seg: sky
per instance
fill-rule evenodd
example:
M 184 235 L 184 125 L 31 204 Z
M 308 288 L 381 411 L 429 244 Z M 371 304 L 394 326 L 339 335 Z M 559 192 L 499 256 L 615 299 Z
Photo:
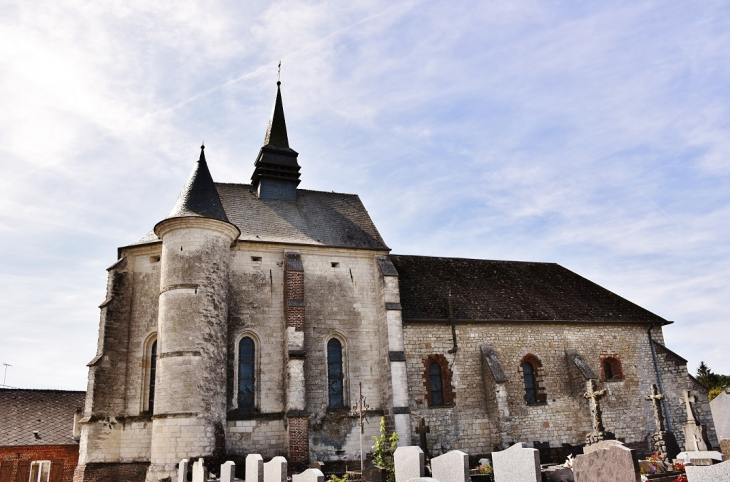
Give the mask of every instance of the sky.
M 281 83 L 290 144 L 300 155 L 303 189 L 358 193 L 393 253 L 558 263 L 673 322 L 664 329 L 666 345 L 686 358 L 692 374 L 703 359 L 715 372 L 730 374 L 727 350 L 730 325 L 730 4 L 724 1 L 501 1 L 368 0 L 168 1 L 7 0 L 0 2 L 0 350 L 0 363 L 8 363 L 6 385 L 24 388 L 86 389 L 87 364 L 96 352 L 100 304 L 105 298 L 107 267 L 116 261 L 116 249 L 140 238 L 169 213 L 205 141 L 208 164 L 216 182 L 249 182 L 276 92 L 277 64 L 282 60 Z

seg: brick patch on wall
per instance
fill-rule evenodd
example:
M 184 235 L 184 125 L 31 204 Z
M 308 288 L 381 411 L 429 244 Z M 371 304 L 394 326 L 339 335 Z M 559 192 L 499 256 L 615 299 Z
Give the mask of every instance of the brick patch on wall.
M 0 447 L 0 480 L 12 482 L 18 480 L 19 472 L 23 472 L 25 481 L 29 475 L 24 472 L 28 470 L 31 461 L 42 460 L 51 460 L 51 475 L 50 482 L 72 482 L 75 467 L 78 461 L 79 451 L 78 445 L 58 445 L 54 446 L 20 446 Z
M 289 456 L 288 459 L 291 470 L 306 468 L 309 462 L 309 429 L 307 417 L 293 417 L 288 419 Z

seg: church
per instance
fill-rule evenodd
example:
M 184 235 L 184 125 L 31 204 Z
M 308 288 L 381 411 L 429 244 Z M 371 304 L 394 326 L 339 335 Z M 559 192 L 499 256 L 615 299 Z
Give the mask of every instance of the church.
M 662 328 L 672 323 L 556 264 L 393 255 L 357 195 L 299 189 L 301 171 L 297 153 L 289 145 L 279 82 L 268 128 L 248 184 L 214 182 L 203 148 L 172 210 L 138 241 L 118 249 L 117 261 L 108 268 L 107 295 L 101 306 L 97 352 L 90 366 L 75 481 L 156 481 L 175 476 L 179 460 L 201 457 L 239 461 L 249 453 L 286 457 L 291 467 L 303 467 L 311 460 L 360 463 L 360 424 L 352 409 L 362 393 L 369 408 L 364 437 L 367 454 L 382 416 L 403 445 L 417 444 L 424 425 L 431 456 L 456 448 L 472 455 L 488 454 L 519 441 L 553 447 L 582 443 L 593 428 L 586 388 L 596 384 L 607 392 L 601 403 L 604 426 L 627 444 L 647 445 L 655 429 L 651 403 L 643 399 L 657 382 L 665 395 L 666 421 L 682 447 L 685 442 L 681 427 L 688 419 L 682 395 L 687 389 L 698 396 L 692 406 L 697 419 L 707 426 L 710 444 L 718 446 L 705 391 L 687 372 L 687 361 L 664 345 Z

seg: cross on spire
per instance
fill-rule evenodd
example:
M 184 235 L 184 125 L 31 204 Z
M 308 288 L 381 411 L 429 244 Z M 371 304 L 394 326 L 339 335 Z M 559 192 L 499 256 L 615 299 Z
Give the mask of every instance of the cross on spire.
M 600 433 L 606 432 L 602 421 L 602 411 L 600 407 L 600 399 L 606 395 L 607 389 L 597 390 L 597 383 L 595 379 L 590 379 L 588 390 L 583 396 L 587 399 L 591 400 L 593 420 L 593 432 Z
M 657 384 L 652 384 L 651 389 L 651 395 L 645 396 L 645 400 L 652 402 L 657 432 L 662 432 L 665 430 L 664 425 L 664 416 L 661 404 L 661 402 L 665 397 L 665 395 L 660 393 Z

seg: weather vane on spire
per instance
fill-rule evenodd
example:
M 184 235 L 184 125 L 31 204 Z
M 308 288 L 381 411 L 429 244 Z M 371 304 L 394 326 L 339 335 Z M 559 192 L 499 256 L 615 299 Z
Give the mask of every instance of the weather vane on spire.
M 278 82 L 280 82 L 281 68 L 281 63 L 282 63 L 280 59 L 278 66 Z

